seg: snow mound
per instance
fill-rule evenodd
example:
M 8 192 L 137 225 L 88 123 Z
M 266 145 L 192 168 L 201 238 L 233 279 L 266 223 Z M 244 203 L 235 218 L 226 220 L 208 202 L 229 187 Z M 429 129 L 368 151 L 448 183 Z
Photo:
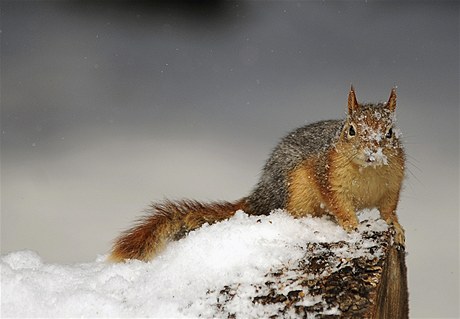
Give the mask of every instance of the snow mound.
M 227 221 L 201 227 L 180 241 L 170 243 L 165 251 L 150 262 L 146 263 L 135 260 L 126 263 L 114 264 L 105 261 L 105 256 L 100 256 L 95 262 L 69 265 L 45 264 L 37 253 L 30 251 L 20 251 L 1 256 L 1 317 L 192 317 L 205 316 L 215 299 L 209 298 L 209 292 L 237 283 L 242 284 L 260 281 L 268 271 L 302 257 L 306 253 L 302 249 L 307 243 L 320 242 L 358 241 L 363 228 L 379 231 L 387 229 L 386 223 L 378 218 L 378 211 L 367 211 L 360 214 L 360 219 L 369 219 L 370 223 L 362 224 L 357 232 L 349 234 L 328 218 L 306 218 L 294 219 L 284 211 L 278 210 L 267 216 L 249 216 L 240 211 Z

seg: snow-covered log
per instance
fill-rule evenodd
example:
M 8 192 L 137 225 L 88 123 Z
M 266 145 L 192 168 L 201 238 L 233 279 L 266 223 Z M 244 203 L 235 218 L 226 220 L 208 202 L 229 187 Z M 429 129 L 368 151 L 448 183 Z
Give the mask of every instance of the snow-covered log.
M 275 211 L 267 216 L 252 216 L 239 212 L 227 221 L 201 227 L 180 240 L 169 244 L 165 251 L 148 263 L 134 260 L 116 264 L 106 262 L 106 256 L 100 256 L 96 262 L 67 265 L 46 263 L 37 253 L 29 251 L 15 251 L 1 256 L 1 317 L 128 317 L 215 318 L 408 318 L 405 252 L 393 246 L 393 229 L 380 219 L 378 211 L 363 212 L 358 216 L 361 222 L 358 231 L 348 234 L 330 218 L 303 218 L 295 219 L 284 211 Z
M 258 316 L 266 318 L 389 318 L 408 318 L 408 301 L 407 278 L 404 248 L 392 244 L 395 231 L 391 228 L 378 231 L 363 231 L 361 241 L 342 241 L 330 243 L 307 243 L 304 257 L 266 273 L 265 282 L 249 284 L 253 292 L 250 298 L 255 308 L 259 308 Z M 243 310 L 237 311 L 239 299 L 245 296 L 238 296 L 243 289 L 247 292 L 248 288 L 237 283 L 209 293 L 210 298 L 216 298 L 214 317 L 245 318 L 249 315 Z

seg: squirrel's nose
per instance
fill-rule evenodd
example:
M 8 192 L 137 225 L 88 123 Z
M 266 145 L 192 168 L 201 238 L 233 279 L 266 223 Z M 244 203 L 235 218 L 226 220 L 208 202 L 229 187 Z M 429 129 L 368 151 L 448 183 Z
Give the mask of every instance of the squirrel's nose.
M 382 164 L 386 165 L 388 163 L 388 159 L 387 158 L 383 152 L 382 148 L 372 149 L 373 148 L 368 148 L 364 150 L 364 154 L 365 162 L 372 165 L 378 164 Z
M 366 149 L 365 152 L 365 161 L 368 163 L 372 163 L 376 161 L 376 151 L 371 149 Z

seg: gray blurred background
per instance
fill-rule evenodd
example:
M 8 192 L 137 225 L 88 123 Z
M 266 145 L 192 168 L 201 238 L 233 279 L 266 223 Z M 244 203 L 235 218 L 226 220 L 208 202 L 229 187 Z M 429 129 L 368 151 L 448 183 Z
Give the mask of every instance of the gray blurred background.
M 406 142 L 409 170 L 399 208 L 400 221 L 406 227 L 411 308 L 411 317 L 459 317 L 459 3 L 446 1 L 408 2 L 341 1 L 271 2 L 183 1 L 172 2 L 20 1 L 1 1 L 1 253 L 28 248 L 37 251 L 46 261 L 63 263 L 91 261 L 108 251 L 112 240 L 136 218 L 151 201 L 187 197 L 201 200 L 236 199 L 250 192 L 271 149 L 286 132 L 307 122 L 342 117 L 345 113 L 347 92 L 352 82 L 360 101 L 386 101 L 393 86 L 398 86 L 398 121 Z

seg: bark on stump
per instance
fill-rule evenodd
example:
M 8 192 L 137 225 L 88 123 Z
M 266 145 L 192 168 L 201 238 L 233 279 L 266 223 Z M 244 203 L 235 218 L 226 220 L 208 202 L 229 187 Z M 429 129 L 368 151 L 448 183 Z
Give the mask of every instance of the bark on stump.
M 216 298 L 213 316 L 221 318 L 247 318 L 251 317 L 280 318 L 387 318 L 395 319 L 408 318 L 408 303 L 407 274 L 404 248 L 393 244 L 394 229 L 390 228 L 385 231 L 362 231 L 362 240 L 348 242 L 344 241 L 331 243 L 306 243 L 304 258 L 266 274 L 263 282 L 251 283 L 253 294 L 249 296 L 241 296 L 242 287 L 241 283 L 223 287 L 219 290 L 208 292 L 210 298 Z M 239 298 L 251 298 L 252 309 L 238 309 Z

